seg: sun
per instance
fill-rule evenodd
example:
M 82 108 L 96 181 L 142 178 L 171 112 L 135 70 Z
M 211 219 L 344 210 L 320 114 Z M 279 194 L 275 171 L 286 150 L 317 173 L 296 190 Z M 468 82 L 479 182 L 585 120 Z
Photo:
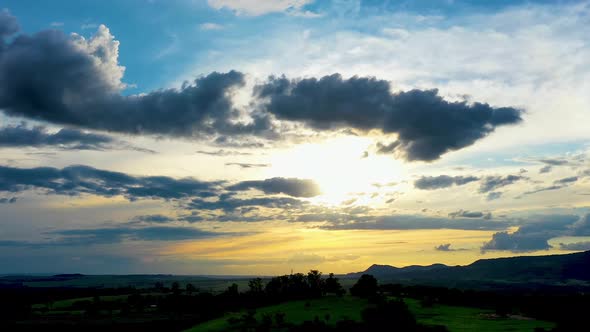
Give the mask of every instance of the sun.
M 365 137 L 345 136 L 332 138 L 318 143 L 303 144 L 292 148 L 275 153 L 270 157 L 271 165 L 266 176 L 275 176 L 305 178 L 314 180 L 320 186 L 322 194 L 314 199 L 315 201 L 337 205 L 350 200 L 354 194 L 379 192 L 379 188 L 374 185 L 401 181 L 406 175 L 402 162 L 393 158 L 392 156 L 365 154 L 369 147 L 374 144 L 373 140 Z

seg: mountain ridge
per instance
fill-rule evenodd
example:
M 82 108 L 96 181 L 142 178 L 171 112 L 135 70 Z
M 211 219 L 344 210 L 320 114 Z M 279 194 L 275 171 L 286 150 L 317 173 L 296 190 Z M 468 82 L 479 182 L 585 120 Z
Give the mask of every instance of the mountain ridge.
M 433 264 L 425 266 L 415 265 L 403 267 L 397 267 L 389 265 L 377 264 L 372 265 L 364 271 L 349 273 L 343 276 L 347 278 L 356 278 L 364 274 L 370 274 L 381 280 L 404 282 L 430 282 L 452 283 L 474 281 L 486 281 L 500 283 L 524 283 L 557 284 L 570 283 L 575 280 L 590 283 L 590 251 L 576 253 L 533 256 L 520 256 L 499 258 L 479 259 L 468 265 L 449 266 L 442 264 Z

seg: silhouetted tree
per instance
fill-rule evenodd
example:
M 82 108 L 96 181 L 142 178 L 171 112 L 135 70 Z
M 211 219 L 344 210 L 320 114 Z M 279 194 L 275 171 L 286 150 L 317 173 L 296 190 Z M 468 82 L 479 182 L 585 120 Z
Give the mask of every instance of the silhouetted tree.
M 325 280 L 324 289 L 325 293 L 331 293 L 335 294 L 339 296 L 342 296 L 345 292 L 338 280 L 338 278 L 335 278 L 334 274 L 330 273 L 328 278 L 326 279 Z
M 176 295 L 180 293 L 180 285 L 177 281 L 173 282 L 171 286 L 171 289 L 174 295 L 175 293 Z
M 188 295 L 190 295 L 194 292 L 196 292 L 196 290 L 195 286 L 190 283 L 189 282 L 186 286 L 186 291 Z
M 238 286 L 236 283 L 232 283 L 227 289 L 225 293 L 227 295 L 231 296 L 235 296 L 239 295 Z
M 310 271 L 307 276 L 307 282 L 309 286 L 310 295 L 319 297 L 320 296 L 324 293 L 324 280 L 322 277 L 322 273 L 317 270 L 310 270 Z
M 259 294 L 263 293 L 264 289 L 264 285 L 262 279 L 260 278 L 257 278 L 250 280 L 248 284 L 249 290 L 250 293 L 255 294 Z
M 351 295 L 361 297 L 367 298 L 373 296 L 377 294 L 378 287 L 378 283 L 376 278 L 371 275 L 367 274 L 363 274 L 360 278 L 350 290 Z

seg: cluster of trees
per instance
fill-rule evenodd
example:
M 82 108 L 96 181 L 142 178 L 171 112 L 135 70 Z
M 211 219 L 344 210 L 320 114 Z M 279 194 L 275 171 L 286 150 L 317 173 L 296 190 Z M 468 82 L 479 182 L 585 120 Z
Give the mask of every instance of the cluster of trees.
M 312 269 L 307 275 L 300 273 L 275 277 L 271 278 L 265 286 L 263 280 L 259 278 L 254 279 L 249 282 L 249 289 L 248 294 L 259 296 L 264 295 L 273 298 L 289 299 L 300 298 L 307 298 L 320 297 L 327 294 L 333 294 L 341 296 L 346 292 L 332 272 L 329 274 L 328 278 L 324 278 L 321 272 Z

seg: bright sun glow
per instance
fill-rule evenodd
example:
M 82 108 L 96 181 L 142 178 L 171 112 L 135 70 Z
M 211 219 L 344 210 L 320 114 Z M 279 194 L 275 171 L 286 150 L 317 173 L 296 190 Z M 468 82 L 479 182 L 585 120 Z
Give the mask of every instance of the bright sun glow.
M 314 200 L 330 204 L 339 204 L 353 198 L 352 193 L 376 193 L 380 192 L 379 188 L 373 184 L 382 184 L 400 181 L 406 177 L 405 170 L 402 163 L 391 156 L 370 155 L 367 157 L 363 157 L 364 152 L 370 147 L 373 142 L 370 138 L 365 138 L 349 136 L 330 139 L 321 143 L 303 144 L 275 154 L 270 158 L 272 166 L 265 175 L 304 178 L 312 179 L 320 185 L 323 194 Z

